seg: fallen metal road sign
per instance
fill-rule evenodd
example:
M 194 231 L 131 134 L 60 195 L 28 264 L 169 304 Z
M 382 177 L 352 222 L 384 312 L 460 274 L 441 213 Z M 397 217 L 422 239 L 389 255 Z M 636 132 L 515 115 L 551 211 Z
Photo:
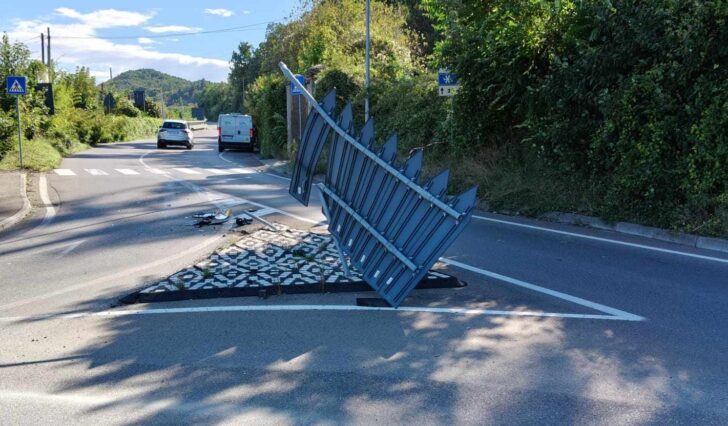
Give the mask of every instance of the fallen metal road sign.
M 314 171 L 324 145 L 332 130 L 331 146 L 325 182 L 317 185 L 322 195 L 322 209 L 328 221 L 328 229 L 339 247 L 362 274 L 365 281 L 384 299 L 393 306 L 399 306 L 470 221 L 476 198 L 477 186 L 455 197 L 447 197 L 448 170 L 444 171 L 423 185 L 418 184 L 422 166 L 422 151 L 418 150 L 400 166 L 396 165 L 397 135 L 392 135 L 378 151 L 374 152 L 374 119 L 369 119 L 355 139 L 353 129 L 353 117 L 351 103 L 345 106 L 337 119 L 332 116 L 335 106 L 335 90 L 330 91 L 319 104 L 295 77 L 283 62 L 278 65 L 289 81 L 298 87 L 313 109 L 308 118 L 296 158 L 296 162 L 289 193 L 304 204 L 308 205 Z

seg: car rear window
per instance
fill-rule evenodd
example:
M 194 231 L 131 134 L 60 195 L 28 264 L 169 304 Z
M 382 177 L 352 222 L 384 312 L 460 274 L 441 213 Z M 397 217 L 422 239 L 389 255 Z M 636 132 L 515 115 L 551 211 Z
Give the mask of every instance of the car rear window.
M 164 122 L 162 126 L 162 128 L 169 129 L 183 129 L 187 128 L 185 123 L 171 122 Z

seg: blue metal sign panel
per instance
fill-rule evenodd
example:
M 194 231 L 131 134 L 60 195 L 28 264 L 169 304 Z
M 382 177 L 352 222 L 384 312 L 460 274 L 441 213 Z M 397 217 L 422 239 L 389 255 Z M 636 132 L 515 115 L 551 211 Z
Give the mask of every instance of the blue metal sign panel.
M 6 90 L 8 94 L 13 95 L 27 95 L 27 81 L 25 76 L 7 76 L 6 83 Z
M 447 72 L 449 71 L 441 70 L 438 74 L 438 85 L 443 86 L 451 86 L 458 85 L 459 79 L 458 74 Z
M 302 92 L 297 85 L 292 82 L 290 84 L 291 95 L 294 96 L 298 96 L 302 94 Z M 301 87 L 305 85 L 305 77 L 302 75 L 298 74 L 294 77 L 301 83 Z
M 280 68 L 292 84 L 296 85 L 312 107 L 300 145 L 289 192 L 302 203 L 308 204 L 314 169 L 326 140 L 332 135 L 326 178 L 324 182 L 317 185 L 322 195 L 322 209 L 328 221 L 328 228 L 340 250 L 361 273 L 369 285 L 392 306 L 399 306 L 470 221 L 475 204 L 477 187 L 472 188 L 457 196 L 447 196 L 448 170 L 443 172 L 423 184 L 419 183 L 423 159 L 422 151 L 416 151 L 403 163 L 397 163 L 397 137 L 393 134 L 379 150 L 374 148 L 374 120 L 370 119 L 354 137 L 352 106 L 347 104 L 336 119 L 333 115 L 336 95 L 335 90 L 329 91 L 320 105 L 282 62 Z

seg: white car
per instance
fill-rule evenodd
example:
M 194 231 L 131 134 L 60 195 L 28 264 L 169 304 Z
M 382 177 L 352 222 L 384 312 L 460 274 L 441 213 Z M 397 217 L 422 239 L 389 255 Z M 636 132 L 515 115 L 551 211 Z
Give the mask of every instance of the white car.
M 218 149 L 220 153 L 227 149 L 245 149 L 253 152 L 255 141 L 255 135 L 251 116 L 237 113 L 220 114 L 218 118 Z
M 163 149 L 170 145 L 175 145 L 184 146 L 188 149 L 192 149 L 194 145 L 194 135 L 187 122 L 182 120 L 165 120 L 159 130 L 157 138 L 157 147 Z

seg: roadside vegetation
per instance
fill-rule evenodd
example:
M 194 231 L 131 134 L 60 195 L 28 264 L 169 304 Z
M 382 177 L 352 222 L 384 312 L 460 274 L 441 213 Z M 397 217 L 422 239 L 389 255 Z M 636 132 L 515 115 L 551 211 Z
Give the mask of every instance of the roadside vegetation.
M 79 68 L 73 73 L 58 72 L 53 77 L 53 87 L 55 114 L 51 116 L 44 102 L 44 94 L 34 90 L 37 83 L 44 81 L 48 71 L 41 61 L 31 59 L 29 49 L 22 43 L 11 44 L 7 36 L 3 35 L 0 51 L 0 77 L 4 83 L 6 76 L 12 74 L 28 76 L 29 94 L 20 98 L 24 162 L 25 167 L 32 170 L 47 170 L 57 166 L 62 157 L 86 148 L 90 145 L 151 137 L 161 124 L 159 106 L 150 101 L 145 112 L 140 111 L 123 94 L 113 93 L 115 106 L 109 110 L 103 106 L 102 101 L 104 94 L 100 90 L 86 68 Z M 4 88 L 0 96 L 0 170 L 11 170 L 19 167 L 15 97 L 6 94 Z
M 398 131 L 402 156 L 417 147 L 425 147 L 428 172 L 450 167 L 452 192 L 478 183 L 480 199 L 492 210 L 531 215 L 554 210 L 596 215 L 611 221 L 623 220 L 706 235 L 728 235 L 728 54 L 728 6 L 725 2 L 694 0 L 647 2 L 632 0 L 543 1 L 525 0 L 492 0 L 472 3 L 453 0 L 373 0 L 371 108 L 381 140 Z M 364 0 L 304 1 L 295 19 L 269 27 L 265 41 L 256 49 L 243 42 L 233 56 L 229 82 L 206 86 L 199 100 L 207 110 L 248 110 L 258 125 L 262 155 L 291 158 L 286 150 L 285 83 L 276 65 L 282 60 L 296 73 L 318 72 L 314 78 L 316 96 L 321 97 L 331 87 L 337 87 L 340 100 L 353 102 L 358 119 L 363 118 Z M 452 100 L 436 96 L 436 71 L 446 67 L 461 76 L 461 90 Z

